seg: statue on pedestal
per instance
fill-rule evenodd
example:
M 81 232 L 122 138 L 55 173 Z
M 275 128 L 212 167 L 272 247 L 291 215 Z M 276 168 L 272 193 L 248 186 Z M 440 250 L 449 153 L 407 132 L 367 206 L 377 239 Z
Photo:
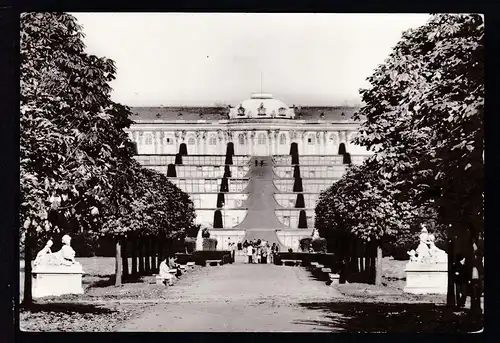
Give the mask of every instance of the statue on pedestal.
M 68 266 L 79 265 L 79 263 L 75 261 L 75 252 L 71 246 L 71 237 L 68 235 L 64 235 L 62 238 L 63 247 L 59 251 L 52 253 L 51 251 L 51 247 L 53 244 L 52 240 L 49 240 L 44 248 L 38 253 L 36 258 L 34 262 L 34 266 Z
M 419 236 L 420 242 L 416 250 L 412 250 L 407 253 L 410 255 L 410 262 L 425 263 L 447 263 L 447 253 L 440 249 L 435 246 L 435 237 L 433 233 L 429 234 L 427 229 L 423 223 L 421 226 L 422 227 L 421 232 Z

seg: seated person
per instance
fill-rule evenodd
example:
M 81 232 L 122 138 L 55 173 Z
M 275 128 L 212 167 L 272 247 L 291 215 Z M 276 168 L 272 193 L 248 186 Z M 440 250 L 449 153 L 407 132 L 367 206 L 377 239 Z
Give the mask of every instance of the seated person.
M 182 273 L 180 269 L 180 265 L 176 263 L 174 257 L 172 256 L 171 255 L 168 259 L 168 265 L 170 269 L 176 269 L 176 273 L 175 275 L 178 279 L 182 274 Z
M 170 267 L 169 268 L 167 258 L 160 263 L 159 270 L 159 275 L 167 281 L 169 285 L 173 285 L 173 280 L 174 276 L 169 273 Z

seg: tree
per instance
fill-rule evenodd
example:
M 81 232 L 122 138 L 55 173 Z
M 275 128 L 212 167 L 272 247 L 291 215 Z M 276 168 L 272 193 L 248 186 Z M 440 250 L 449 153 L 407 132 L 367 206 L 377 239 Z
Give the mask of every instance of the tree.
M 445 14 L 433 16 L 425 26 L 407 31 L 383 65 L 379 66 L 368 80 L 372 87 L 361 91 L 364 105 L 354 119 L 364 120 L 355 142 L 387 157 L 384 169 L 398 180 L 398 187 L 406 198 L 415 203 L 431 202 L 437 212 L 439 226 L 446 227 L 449 241 L 449 281 L 448 304 L 453 306 L 454 300 L 451 267 L 454 257 L 453 248 L 455 239 L 469 239 L 469 257 L 474 260 L 474 269 L 478 270 L 482 253 L 479 249 L 483 234 L 483 186 L 484 163 L 482 157 L 484 141 L 483 122 L 484 94 L 484 24 L 481 15 Z
M 20 146 L 21 150 L 21 236 L 25 245 L 25 288 L 24 301 L 29 304 L 32 300 L 31 288 L 31 263 L 33 252 L 39 242 L 63 231 L 76 230 L 90 233 L 111 235 L 116 238 L 117 250 L 117 284 L 121 283 L 120 244 L 131 235 L 172 238 L 182 236 L 194 220 L 194 207 L 188 195 L 169 182 L 164 175 L 142 168 L 133 158 L 136 149 L 124 131 L 131 124 L 129 108 L 111 101 L 109 82 L 114 79 L 115 70 L 114 61 L 84 53 L 81 28 L 73 16 L 62 13 L 24 13 L 21 17 L 21 128 Z
M 38 239 L 46 237 L 52 233 L 68 229 L 68 222 L 73 222 L 73 226 L 83 230 L 97 229 L 98 206 L 107 190 L 111 188 L 120 171 L 119 165 L 131 158 L 133 149 L 123 128 L 130 126 L 128 108 L 111 102 L 109 82 L 114 79 L 115 67 L 113 61 L 84 53 L 81 28 L 72 15 L 58 13 L 22 13 L 21 18 L 21 116 L 20 158 L 21 180 L 21 221 L 23 225 L 21 235 L 25 237 L 25 287 L 24 302 L 31 303 L 31 258 Z
M 376 284 L 381 284 L 381 260 L 382 256 L 381 249 L 383 240 L 390 241 L 400 237 L 411 237 L 411 225 L 416 221 L 432 219 L 424 216 L 419 212 L 422 208 L 417 208 L 399 197 L 400 192 L 395 186 L 394 180 L 387 174 L 383 173 L 383 160 L 378 156 L 374 156 L 364 161 L 363 165 L 350 167 L 338 182 L 321 194 L 315 211 L 316 215 L 315 226 L 322 237 L 335 240 L 339 234 L 347 233 L 352 234 L 363 242 L 376 242 L 378 250 L 376 269 Z

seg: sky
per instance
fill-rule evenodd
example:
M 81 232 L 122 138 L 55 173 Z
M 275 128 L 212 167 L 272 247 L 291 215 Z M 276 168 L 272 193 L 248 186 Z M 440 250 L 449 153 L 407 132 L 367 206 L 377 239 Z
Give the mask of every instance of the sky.
M 316 106 L 354 105 L 360 103 L 359 89 L 370 86 L 366 80 L 378 65 L 383 63 L 405 30 L 423 25 L 430 17 L 426 14 L 338 14 L 174 13 L 72 13 L 83 27 L 87 52 L 114 60 L 117 68 L 117 78 L 110 84 L 113 88 L 112 100 L 130 106 L 212 106 L 217 103 L 229 104 L 235 106 L 255 92 L 266 92 L 289 105 Z

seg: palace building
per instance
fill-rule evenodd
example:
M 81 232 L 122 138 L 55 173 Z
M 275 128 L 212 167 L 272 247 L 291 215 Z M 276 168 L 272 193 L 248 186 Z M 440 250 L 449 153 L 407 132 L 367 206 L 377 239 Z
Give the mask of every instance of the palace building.
M 352 138 L 356 135 L 359 123 L 353 121 L 352 117 L 357 108 L 351 107 L 291 107 L 276 99 L 270 94 L 258 93 L 230 108 L 158 107 L 136 107 L 131 109 L 134 123 L 127 132 L 137 145 L 138 153 L 137 159 L 142 165 L 166 174 L 170 181 L 189 194 L 195 205 L 198 224 L 209 228 L 211 236 L 218 239 L 218 249 L 226 249 L 228 243 L 258 238 L 277 243 L 284 249 L 298 250 L 298 243 L 301 237 L 311 236 L 314 226 L 314 208 L 320 192 L 330 186 L 343 175 L 348 165 L 361 163 L 370 153 L 364 149 L 351 143 Z

